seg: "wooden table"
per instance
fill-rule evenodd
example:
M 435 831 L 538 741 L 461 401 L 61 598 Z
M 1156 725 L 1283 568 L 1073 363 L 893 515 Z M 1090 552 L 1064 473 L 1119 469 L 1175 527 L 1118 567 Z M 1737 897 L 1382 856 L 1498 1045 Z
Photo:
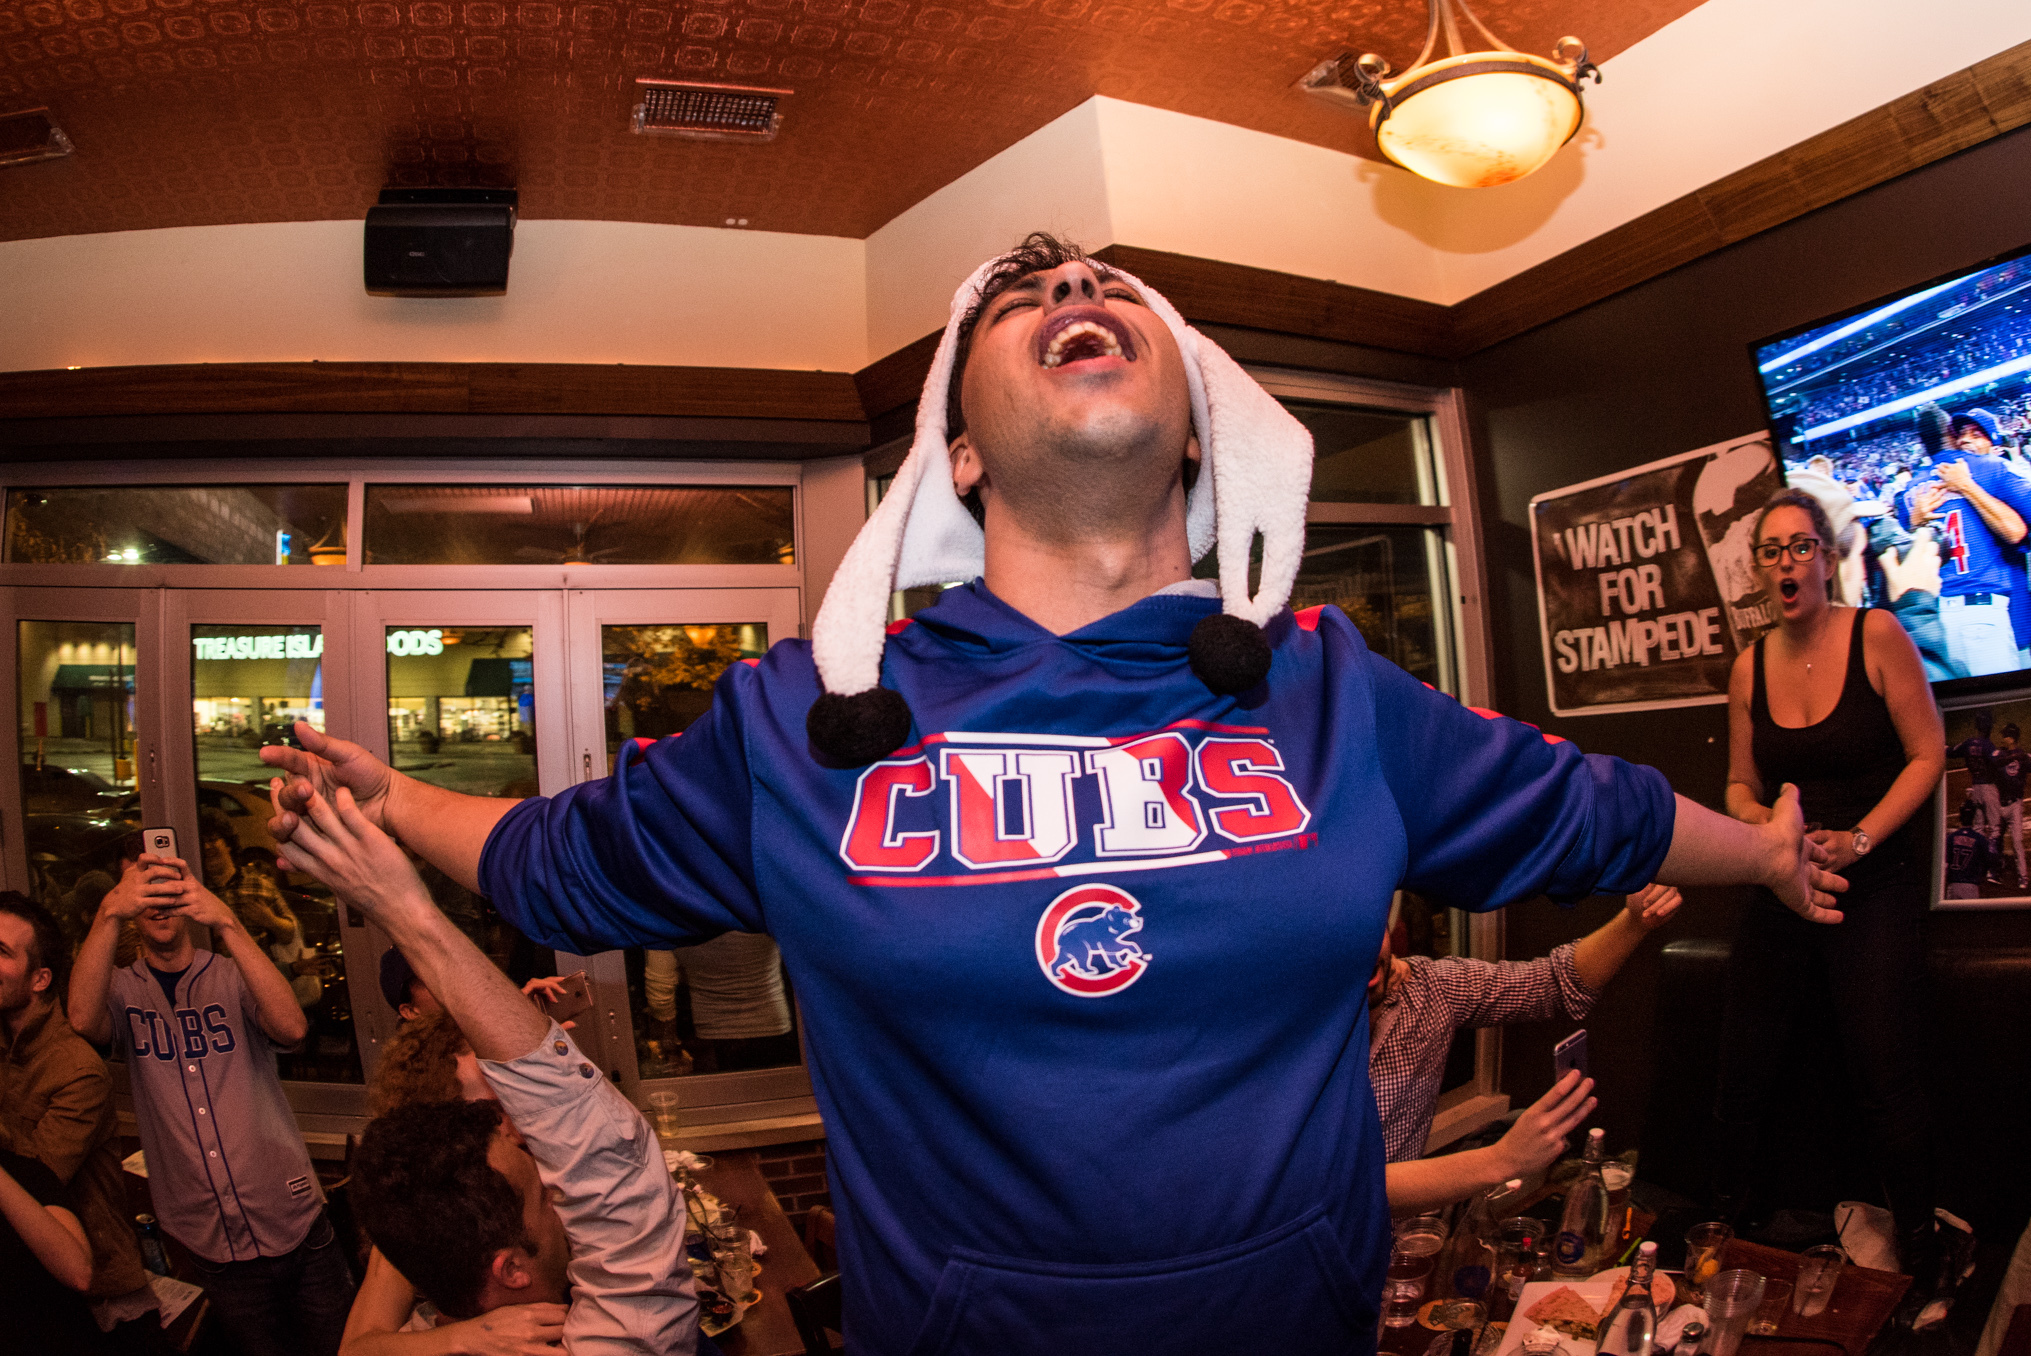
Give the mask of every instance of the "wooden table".
M 760 1236 L 768 1251 L 761 1259 L 762 1271 L 756 1282 L 764 1298 L 749 1308 L 738 1325 L 714 1339 L 726 1356 L 801 1356 L 805 1349 L 792 1318 L 785 1293 L 810 1282 L 820 1273 L 760 1172 L 755 1151 L 729 1151 L 712 1154 L 714 1167 L 697 1175 L 701 1186 L 724 1203 L 739 1206 L 739 1220 Z
M 1821 1314 L 1805 1318 L 1786 1308 L 1776 1334 L 1770 1337 L 1744 1336 L 1743 1356 L 1826 1356 L 1825 1342 L 1836 1342 L 1851 1356 L 1860 1356 L 1891 1316 L 1911 1284 L 1911 1277 L 1858 1266 L 1851 1261 L 1843 1267 L 1827 1308 Z M 1722 1258 L 1723 1268 L 1742 1268 L 1795 1285 L 1800 1257 L 1793 1253 L 1737 1239 L 1726 1245 Z M 1813 1339 L 1809 1341 L 1790 1341 L 1786 1338 Z

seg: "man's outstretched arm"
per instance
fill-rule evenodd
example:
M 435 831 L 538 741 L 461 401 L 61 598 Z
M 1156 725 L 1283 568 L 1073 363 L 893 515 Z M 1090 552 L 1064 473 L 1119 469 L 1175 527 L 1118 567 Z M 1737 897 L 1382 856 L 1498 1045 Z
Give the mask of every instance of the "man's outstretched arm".
M 478 891 L 480 857 L 493 827 L 518 801 L 514 799 L 467 795 L 424 783 L 397 772 L 357 744 L 325 736 L 302 721 L 295 728 L 303 749 L 274 744 L 261 749 L 262 760 L 285 776 L 271 782 L 271 795 L 277 812 L 269 827 L 285 858 L 297 862 L 288 848 L 313 794 L 321 794 L 329 803 L 341 787 L 347 789 L 361 816 L 394 836 L 468 889 Z

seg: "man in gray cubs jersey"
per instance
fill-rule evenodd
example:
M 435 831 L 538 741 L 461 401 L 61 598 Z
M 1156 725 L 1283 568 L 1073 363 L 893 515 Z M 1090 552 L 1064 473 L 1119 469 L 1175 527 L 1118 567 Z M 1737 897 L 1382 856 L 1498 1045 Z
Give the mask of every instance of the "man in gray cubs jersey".
M 308 1025 L 287 981 L 234 914 L 177 860 L 144 856 L 124 863 L 120 883 L 105 896 L 73 970 L 68 1003 L 78 1031 L 126 1058 L 155 1212 L 166 1230 L 191 1253 L 214 1308 L 246 1356 L 330 1356 L 337 1351 L 354 1288 L 351 1270 L 323 1208 L 322 1192 L 280 1084 L 274 1052 L 302 1041 Z M 113 957 L 121 926 L 132 919 L 141 935 L 141 955 L 132 966 L 114 970 Z M 219 950 L 199 951 L 188 933 L 192 925 L 213 928 Z

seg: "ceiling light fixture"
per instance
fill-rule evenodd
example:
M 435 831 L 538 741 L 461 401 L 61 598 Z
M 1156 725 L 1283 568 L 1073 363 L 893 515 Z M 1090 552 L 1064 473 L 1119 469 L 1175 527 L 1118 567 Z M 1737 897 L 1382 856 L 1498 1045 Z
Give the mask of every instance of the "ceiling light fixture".
M 1492 187 L 1522 178 L 1542 167 L 1581 128 L 1585 111 L 1580 89 L 1585 78 L 1602 79 L 1579 38 L 1561 37 L 1549 60 L 1517 52 L 1490 32 L 1463 0 L 1428 0 L 1430 20 L 1425 44 L 1409 69 L 1393 77 L 1389 61 L 1371 52 L 1356 59 L 1349 53 L 1320 63 L 1298 83 L 1301 90 L 1338 103 L 1366 108 L 1380 148 L 1393 162 L 1433 182 L 1460 187 Z M 1455 10 L 1477 30 L 1489 49 L 1467 51 Z M 1449 56 L 1430 61 L 1443 29 Z

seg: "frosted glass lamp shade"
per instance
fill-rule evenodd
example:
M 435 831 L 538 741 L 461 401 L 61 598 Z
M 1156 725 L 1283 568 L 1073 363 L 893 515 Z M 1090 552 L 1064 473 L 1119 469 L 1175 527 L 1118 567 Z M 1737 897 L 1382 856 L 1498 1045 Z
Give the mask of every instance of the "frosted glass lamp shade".
M 1382 86 L 1388 102 L 1377 104 L 1372 115 L 1379 147 L 1392 161 L 1429 180 L 1456 187 L 1494 187 L 1526 176 L 1544 165 L 1577 131 L 1585 113 L 1572 78 L 1562 67 L 1541 59 L 1513 52 L 1484 52 L 1457 56 L 1419 67 Z

